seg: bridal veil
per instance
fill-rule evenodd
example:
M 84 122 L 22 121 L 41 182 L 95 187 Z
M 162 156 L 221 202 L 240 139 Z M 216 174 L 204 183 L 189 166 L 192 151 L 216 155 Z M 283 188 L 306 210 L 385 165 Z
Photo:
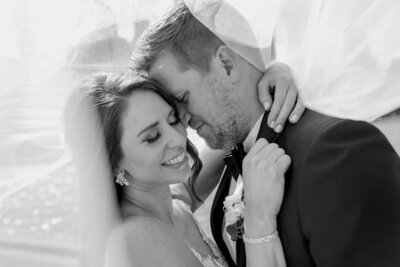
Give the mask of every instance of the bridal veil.
M 282 0 L 185 0 L 194 15 L 200 21 L 221 38 L 228 46 L 262 71 L 273 61 L 279 61 L 288 64 L 292 69 L 300 88 L 300 94 L 307 107 L 325 114 L 345 118 L 371 121 L 400 107 L 400 16 L 400 2 L 392 0 Z

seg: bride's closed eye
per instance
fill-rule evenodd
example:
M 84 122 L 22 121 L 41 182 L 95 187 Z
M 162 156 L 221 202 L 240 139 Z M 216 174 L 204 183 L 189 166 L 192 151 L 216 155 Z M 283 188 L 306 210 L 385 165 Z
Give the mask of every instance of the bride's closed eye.
M 154 127 L 154 128 L 150 130 L 144 140 L 144 142 L 153 143 L 157 141 L 161 136 L 162 135 L 160 129 L 159 131 L 158 127 Z M 168 120 L 169 125 L 174 126 L 178 125 L 181 123 L 181 119 L 177 115 L 175 111 L 171 111 Z
M 187 103 L 189 99 L 189 92 L 186 92 L 181 95 L 175 98 L 177 102 L 182 103 Z
M 148 133 L 148 134 L 145 139 L 144 141 L 149 143 L 153 143 L 157 141 L 161 136 L 161 134 L 159 130 L 154 128 Z

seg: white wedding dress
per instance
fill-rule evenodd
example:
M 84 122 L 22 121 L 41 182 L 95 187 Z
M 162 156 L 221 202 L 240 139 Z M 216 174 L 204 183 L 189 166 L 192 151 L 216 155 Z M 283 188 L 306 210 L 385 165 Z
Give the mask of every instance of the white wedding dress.
M 224 258 L 222 254 L 215 243 L 208 237 L 200 225 L 198 221 L 192 212 L 188 204 L 178 199 L 173 199 L 174 203 L 179 206 L 187 212 L 191 216 L 195 223 L 204 241 L 209 247 L 214 255 L 205 255 L 200 252 L 194 248 L 188 243 L 188 246 L 198 260 L 202 263 L 204 267 L 227 267 L 228 265 Z

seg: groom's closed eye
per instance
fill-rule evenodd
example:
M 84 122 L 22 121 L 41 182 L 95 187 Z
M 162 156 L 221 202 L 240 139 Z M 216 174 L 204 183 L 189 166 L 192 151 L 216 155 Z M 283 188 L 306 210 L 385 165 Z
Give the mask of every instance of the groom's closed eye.
M 184 92 L 184 93 L 176 97 L 175 98 L 178 103 L 187 103 L 189 98 L 189 92 Z

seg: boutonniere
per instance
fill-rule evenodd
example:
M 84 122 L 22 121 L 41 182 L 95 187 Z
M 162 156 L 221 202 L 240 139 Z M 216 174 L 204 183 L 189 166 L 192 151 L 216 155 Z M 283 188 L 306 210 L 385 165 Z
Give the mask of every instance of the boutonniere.
M 243 200 L 243 179 L 239 176 L 235 190 L 232 195 L 227 196 L 223 202 L 224 206 L 224 210 L 225 214 L 224 213 L 225 222 L 227 226 L 226 229 L 232 240 L 235 241 L 239 238 L 241 238 L 243 233 L 243 222 L 245 207 Z

